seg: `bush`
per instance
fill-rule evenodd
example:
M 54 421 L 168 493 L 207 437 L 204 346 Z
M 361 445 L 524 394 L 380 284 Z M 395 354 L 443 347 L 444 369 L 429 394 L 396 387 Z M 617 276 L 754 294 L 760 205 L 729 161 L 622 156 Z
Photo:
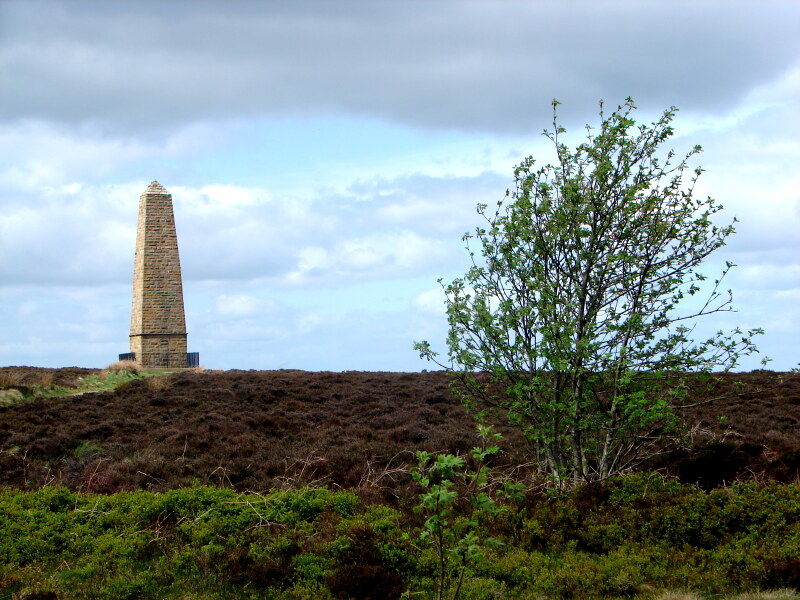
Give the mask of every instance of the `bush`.
M 58 593 L 59 597 L 144 597 L 397 598 L 409 590 L 425 599 L 438 583 L 436 550 L 415 545 L 421 519 L 408 504 L 402 511 L 383 505 L 364 506 L 353 493 L 317 488 L 242 495 L 230 489 L 197 486 L 158 494 L 140 491 L 106 495 L 73 493 L 64 488 L 48 487 L 33 491 L 0 490 L 0 598 L 26 590 Z M 485 534 L 504 542 L 471 563 L 461 587 L 462 598 L 600 598 L 639 595 L 647 599 L 668 588 L 704 595 L 727 595 L 768 588 L 788 588 L 800 585 L 800 489 L 794 485 L 741 484 L 709 492 L 644 473 L 557 496 L 531 495 L 521 504 L 508 503 L 505 510 L 483 524 Z

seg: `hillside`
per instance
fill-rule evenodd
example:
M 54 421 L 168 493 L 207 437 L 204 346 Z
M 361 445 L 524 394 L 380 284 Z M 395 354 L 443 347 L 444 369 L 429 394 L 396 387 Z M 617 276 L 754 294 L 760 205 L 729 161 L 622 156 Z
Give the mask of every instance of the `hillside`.
M 272 371 L 183 372 L 123 383 L 115 391 L 36 399 L 0 408 L 0 486 L 34 487 L 57 482 L 75 490 L 106 493 L 132 489 L 167 490 L 197 482 L 255 491 L 322 482 L 334 487 L 372 489 L 387 499 L 403 494 L 409 477 L 396 469 L 411 462 L 414 449 L 463 453 L 476 444 L 473 421 L 449 390 L 446 373 L 309 372 L 286 370 Z M 650 466 L 708 488 L 737 479 L 796 481 L 800 464 L 800 380 L 786 375 L 783 385 L 759 392 L 776 373 L 758 371 L 727 376 L 713 395 L 730 395 L 734 378 L 746 381 L 744 395 L 686 411 L 685 418 L 697 445 L 691 449 L 678 449 Z M 0 387 L 12 387 L 30 395 L 43 383 L 77 388 L 82 378 L 100 373 L 96 370 L 72 368 L 51 370 L 22 367 L 0 367 Z M 516 431 L 502 430 L 505 439 L 495 465 L 525 469 L 529 449 Z

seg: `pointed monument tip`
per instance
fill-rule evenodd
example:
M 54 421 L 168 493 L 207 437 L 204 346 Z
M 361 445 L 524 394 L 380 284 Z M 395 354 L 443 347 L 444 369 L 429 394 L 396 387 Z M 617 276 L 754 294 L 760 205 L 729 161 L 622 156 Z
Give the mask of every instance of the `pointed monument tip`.
M 157 180 L 153 180 L 145 191 L 146 194 L 168 194 L 168 192 Z

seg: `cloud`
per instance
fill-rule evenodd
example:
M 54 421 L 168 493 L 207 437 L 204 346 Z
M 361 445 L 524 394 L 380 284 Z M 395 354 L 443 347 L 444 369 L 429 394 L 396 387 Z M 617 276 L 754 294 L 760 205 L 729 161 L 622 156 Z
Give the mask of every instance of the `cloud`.
M 629 94 L 643 107 L 636 118 L 647 121 L 672 104 L 678 105 L 675 146 L 704 145 L 698 162 L 707 169 L 697 191 L 719 199 L 727 208 L 723 220 L 739 215 L 738 232 L 714 260 L 738 263 L 729 280 L 739 312 L 725 316 L 729 325 L 765 326 L 766 353 L 783 359 L 782 368 L 796 364 L 798 231 L 800 227 L 800 104 L 799 4 L 788 2 L 591 2 L 435 1 L 422 3 L 355 1 L 197 2 L 0 0 L 0 87 L 0 101 L 0 363 L 105 365 L 126 348 L 138 196 L 155 177 L 173 193 L 181 254 L 191 346 L 208 366 L 274 368 L 420 368 L 410 340 L 444 340 L 447 328 L 435 279 L 453 280 L 469 266 L 460 235 L 482 223 L 474 205 L 496 203 L 512 182 L 512 169 L 523 155 L 533 154 L 540 163 L 549 160 L 540 132 L 551 120 L 550 99 L 559 97 L 561 122 L 582 142 L 584 122 L 597 122 L 597 100 L 604 97 L 612 107 Z
M 30 365 L 56 367 L 75 365 L 88 365 L 101 367 L 113 362 L 119 353 L 127 352 L 131 302 L 129 287 L 103 285 L 79 288 L 73 286 L 5 285 L 0 287 L 0 322 L 4 323 L 0 337 L 0 365 Z
M 428 2 L 409 10 L 406 4 L 359 1 L 327 2 L 214 3 L 106 2 L 79 0 L 72 2 L 5 2 L 0 4 L 3 44 L 0 54 L 0 87 L 15 93 L 0 96 L 0 114 L 7 123 L 32 120 L 93 127 L 134 135 L 155 135 L 195 122 L 269 113 L 300 116 L 312 114 L 352 114 L 420 127 L 503 132 L 539 130 L 553 96 L 565 100 L 565 116 L 582 115 L 599 97 L 614 102 L 629 94 L 658 109 L 665 98 L 688 109 L 709 112 L 736 105 L 754 84 L 771 80 L 788 67 L 800 47 L 796 31 L 800 7 L 790 2 L 533 2 Z
M 461 258 L 460 236 L 477 222 L 474 205 L 498 197 L 499 176 L 488 173 L 470 177 L 409 176 L 358 181 L 342 191 L 322 190 L 308 199 L 278 197 L 267 188 L 230 185 L 176 186 L 172 190 L 184 282 L 270 281 L 272 285 L 313 289 L 345 286 L 358 282 L 437 274 Z M 39 194 L 19 188 L 0 194 L 0 275 L 5 285 L 36 284 L 69 284 L 74 285 L 128 283 L 131 277 L 139 196 L 148 184 L 141 182 L 116 185 L 74 184 L 40 188 Z
M 444 253 L 442 241 L 423 237 L 411 231 L 392 231 L 363 237 L 347 237 L 337 242 L 333 247 L 328 249 L 317 246 L 309 246 L 301 248 L 296 270 L 289 274 L 286 279 L 290 283 L 303 285 L 314 280 L 321 280 L 335 285 L 336 280 L 349 283 L 366 278 L 391 278 L 409 276 L 420 272 L 424 265 Z
M 98 186 L 80 189 L 80 194 L 71 193 L 68 189 L 50 190 L 39 196 L 36 202 L 12 199 L 0 200 L 3 214 L 0 220 L 0 277 L 5 285 L 45 283 L 74 285 L 116 282 L 127 280 L 132 268 L 132 251 L 135 234 L 136 207 L 132 202 L 128 210 L 122 204 L 126 186 Z
M 176 170 L 175 163 L 185 164 L 196 159 L 198 152 L 212 145 L 219 149 L 224 146 L 230 134 L 228 129 L 197 124 L 185 126 L 157 139 L 103 136 L 90 128 L 71 128 L 45 121 L 25 121 L 0 125 L 0 208 L 7 202 L 20 202 L 32 194 L 39 195 L 43 192 L 67 191 L 63 186 L 96 183 L 108 183 L 109 177 L 119 182 L 121 178 L 149 182 L 148 176 L 155 172 L 168 176 Z
M 215 303 L 216 312 L 220 317 L 239 319 L 253 317 L 263 317 L 274 309 L 274 303 L 252 296 L 242 294 L 238 295 L 221 295 L 216 298 Z

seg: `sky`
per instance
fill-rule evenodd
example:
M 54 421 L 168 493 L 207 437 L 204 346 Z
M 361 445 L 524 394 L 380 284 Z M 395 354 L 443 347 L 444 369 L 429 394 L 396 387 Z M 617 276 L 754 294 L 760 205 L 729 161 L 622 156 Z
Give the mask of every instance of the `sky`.
M 206 368 L 404 371 L 439 368 L 419 359 L 412 342 L 424 340 L 444 351 L 447 329 L 439 278 L 449 281 L 465 273 L 470 264 L 461 237 L 482 224 L 475 205 L 499 201 L 513 184 L 513 169 L 526 155 L 548 163 L 551 149 L 541 132 L 552 124 L 552 99 L 560 100 L 559 121 L 575 144 L 583 140 L 584 125 L 598 123 L 598 101 L 613 109 L 630 95 L 637 103 L 636 120 L 650 122 L 671 106 L 679 107 L 669 147 L 705 149 L 693 164 L 706 169 L 695 192 L 724 204 L 723 221 L 738 218 L 737 233 L 711 258 L 711 271 L 728 260 L 737 264 L 726 279 L 737 311 L 705 318 L 696 333 L 761 326 L 760 356 L 743 359 L 738 370 L 756 369 L 765 355 L 772 370 L 788 370 L 800 363 L 800 3 L 792 1 L 412 1 L 81 1 L 0 0 L 0 365 L 104 367 L 128 350 L 134 246 L 139 195 L 156 179 L 172 193 L 181 259 L 189 345 Z

